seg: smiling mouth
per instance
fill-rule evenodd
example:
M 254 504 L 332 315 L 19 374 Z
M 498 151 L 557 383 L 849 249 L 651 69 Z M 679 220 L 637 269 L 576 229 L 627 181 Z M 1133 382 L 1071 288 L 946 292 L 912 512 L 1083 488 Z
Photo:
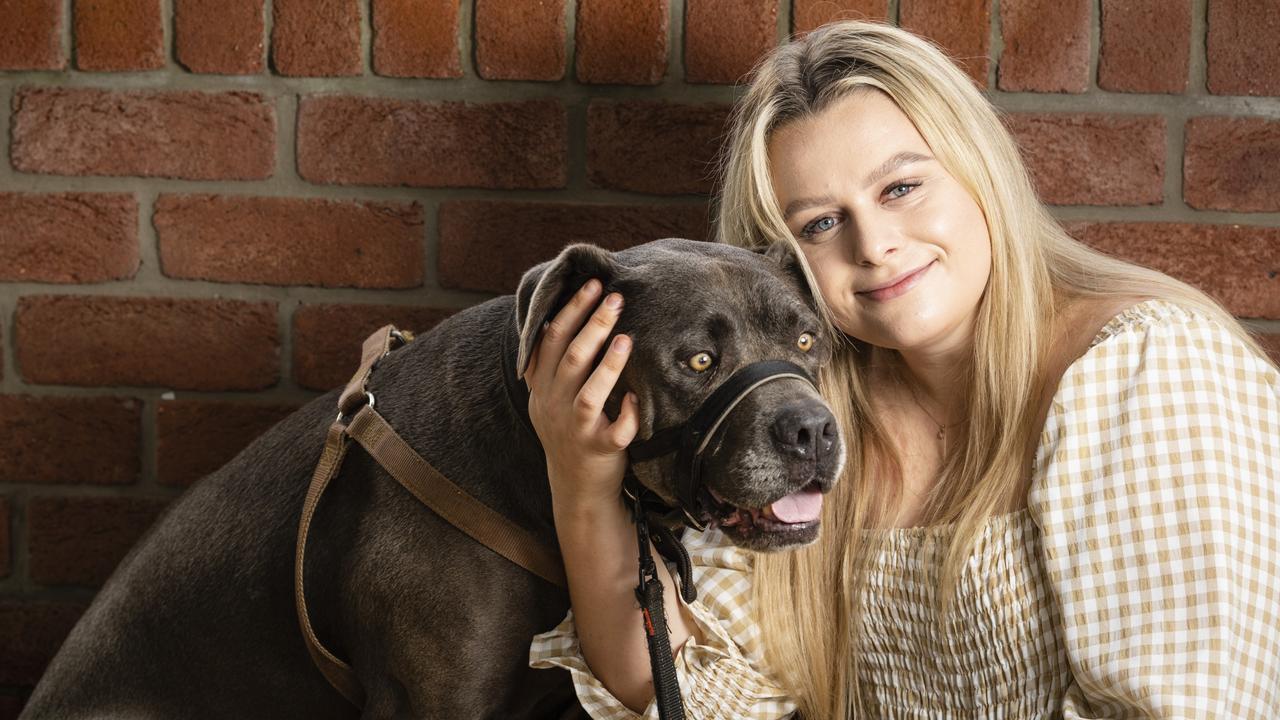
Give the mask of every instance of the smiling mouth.
M 857 292 L 856 295 L 868 298 L 874 301 L 884 301 L 901 296 L 913 289 L 937 261 L 936 259 L 902 277 L 891 284 L 875 289 Z
M 757 530 L 769 533 L 787 533 L 806 532 L 818 527 L 823 501 L 823 494 L 818 483 L 814 480 L 800 489 L 761 508 L 743 508 L 726 501 L 713 491 L 704 487 L 704 506 L 710 509 L 712 521 L 725 531 L 745 535 Z

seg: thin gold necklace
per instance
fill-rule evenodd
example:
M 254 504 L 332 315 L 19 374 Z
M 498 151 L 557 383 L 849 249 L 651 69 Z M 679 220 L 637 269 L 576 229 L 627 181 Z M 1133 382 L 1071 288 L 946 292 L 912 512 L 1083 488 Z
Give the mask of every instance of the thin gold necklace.
M 938 429 L 937 433 L 935 437 L 942 443 L 942 452 L 945 457 L 946 453 L 946 430 L 950 427 L 962 424 L 964 420 L 958 421 L 948 424 L 944 424 L 938 421 L 924 406 L 919 400 L 915 390 L 914 384 L 906 382 L 899 367 L 893 366 L 891 371 L 896 382 L 907 387 L 913 402 Z
M 919 400 L 917 396 L 913 385 L 906 383 L 912 399 L 919 409 L 937 426 L 938 430 L 936 438 L 943 442 L 945 448 L 945 433 L 947 428 L 956 424 L 946 425 L 938 421 L 924 406 Z

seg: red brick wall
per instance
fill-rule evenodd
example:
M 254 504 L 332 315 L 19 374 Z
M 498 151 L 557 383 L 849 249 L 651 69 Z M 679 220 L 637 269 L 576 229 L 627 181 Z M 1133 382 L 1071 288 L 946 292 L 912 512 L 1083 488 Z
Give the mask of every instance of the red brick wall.
M 884 17 L 944 44 L 1008 116 L 1046 201 L 1082 240 L 1199 284 L 1267 334 L 1268 346 L 1280 354 L 1280 9 L 1268 0 L 1000 0 L 886 0 L 549 0 L 533 3 L 498 0 L 0 0 L 0 438 L 0 720 L 11 717 L 93 592 L 165 503 L 299 404 L 346 379 L 364 334 L 386 321 L 422 331 L 455 310 L 512 289 L 521 271 L 571 241 L 590 240 L 615 248 L 666 235 L 706 237 L 713 161 L 734 88 L 760 54 L 788 35 L 842 16 Z

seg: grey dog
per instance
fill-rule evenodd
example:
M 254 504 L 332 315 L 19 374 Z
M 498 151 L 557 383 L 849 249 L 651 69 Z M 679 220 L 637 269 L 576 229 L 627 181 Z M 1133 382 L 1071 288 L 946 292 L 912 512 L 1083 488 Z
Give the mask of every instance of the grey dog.
M 527 668 L 530 639 L 560 622 L 568 607 L 567 593 L 479 545 L 421 505 L 355 445 L 314 517 L 307 556 L 306 591 L 316 632 L 328 647 L 351 664 L 367 694 L 363 715 L 334 690 L 311 662 L 299 628 L 292 585 L 295 542 L 304 495 L 336 406 L 336 390 L 296 411 L 178 499 L 118 567 L 50 664 L 21 716 L 27 720 L 99 718 L 484 718 L 567 717 L 579 710 L 566 672 Z M 378 410 L 404 438 L 444 475 L 551 546 L 556 544 L 544 455 L 528 420 L 523 372 L 542 326 L 588 278 L 598 278 L 627 301 L 616 329 L 635 338 L 633 355 L 605 412 L 615 416 L 622 392 L 633 390 L 640 400 L 640 437 L 681 422 L 737 367 L 762 359 L 787 359 L 816 375 L 831 349 L 792 257 L 759 254 L 723 245 L 671 239 L 613 253 L 578 244 L 524 274 L 516 295 L 501 297 L 458 313 L 379 363 L 370 384 Z M 765 385 L 742 401 L 717 433 L 704 461 L 708 513 L 740 546 L 768 550 L 797 546 L 816 537 L 818 520 L 771 512 L 788 498 L 828 491 L 843 465 L 844 449 L 828 407 L 808 383 L 782 379 Z M 661 496 L 673 500 L 670 457 L 636 464 L 638 479 Z

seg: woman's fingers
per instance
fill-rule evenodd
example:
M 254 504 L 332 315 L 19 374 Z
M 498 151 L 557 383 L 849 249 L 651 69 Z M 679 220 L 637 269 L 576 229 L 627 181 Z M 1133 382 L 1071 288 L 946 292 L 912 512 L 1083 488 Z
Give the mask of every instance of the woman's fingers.
M 554 377 L 564 352 L 576 335 L 587 316 L 595 306 L 602 286 L 599 280 L 589 279 L 548 324 L 544 330 L 535 350 L 538 362 L 530 374 L 533 380 L 529 381 L 530 388 L 535 383 L 543 385 Z
M 618 335 L 614 339 L 600 363 L 582 385 L 575 398 L 575 410 L 580 421 L 586 423 L 591 422 L 593 428 L 596 418 L 603 419 L 602 413 L 604 404 L 612 391 L 630 354 L 631 348 L 631 339 L 625 335 Z
M 623 300 L 619 293 L 610 293 L 587 321 L 565 350 L 556 373 L 556 381 L 575 388 L 582 386 L 592 370 L 592 365 L 609 336 L 619 316 Z

